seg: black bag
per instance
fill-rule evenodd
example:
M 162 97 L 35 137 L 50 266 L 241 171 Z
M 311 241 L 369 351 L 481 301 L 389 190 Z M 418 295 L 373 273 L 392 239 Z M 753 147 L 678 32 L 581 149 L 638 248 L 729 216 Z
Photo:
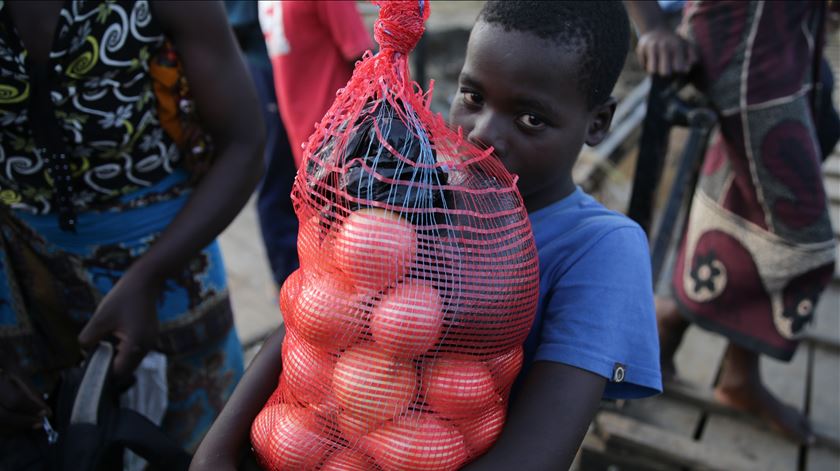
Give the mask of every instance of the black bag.
M 139 413 L 119 407 L 119 393 L 114 386 L 109 373 L 113 355 L 113 345 L 103 342 L 83 366 L 64 371 L 52 405 L 54 413 L 52 423 L 58 435 L 52 444 L 44 430 L 31 431 L 11 438 L 0 438 L 0 471 L 120 471 L 122 467 L 123 450 L 128 449 L 147 460 L 153 469 L 170 470 L 187 470 L 191 457 L 157 426 Z

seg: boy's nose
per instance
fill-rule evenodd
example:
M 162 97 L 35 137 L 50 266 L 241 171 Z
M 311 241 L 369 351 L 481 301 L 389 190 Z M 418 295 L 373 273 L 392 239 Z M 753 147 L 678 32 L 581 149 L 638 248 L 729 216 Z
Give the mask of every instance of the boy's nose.
M 500 158 L 506 153 L 506 147 L 503 136 L 504 136 L 500 118 L 489 113 L 484 113 L 475 120 L 475 125 L 468 135 L 469 141 L 481 147 L 493 147 L 496 155 Z

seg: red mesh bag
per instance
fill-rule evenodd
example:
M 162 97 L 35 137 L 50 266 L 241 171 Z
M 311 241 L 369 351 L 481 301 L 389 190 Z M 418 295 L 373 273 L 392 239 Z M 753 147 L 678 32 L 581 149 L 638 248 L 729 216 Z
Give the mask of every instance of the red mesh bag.
M 252 425 L 251 442 L 261 465 L 271 470 L 454 470 L 486 451 L 497 438 L 504 424 L 508 396 L 523 361 L 522 345 L 532 325 L 538 297 L 538 260 L 529 221 L 515 179 L 489 151 L 474 147 L 430 110 L 431 91 L 425 95 L 409 77 L 407 55 L 422 34 L 429 4 L 415 1 L 380 2 L 380 18 L 375 25 L 375 37 L 382 49 L 377 55 L 367 53 L 306 145 L 292 195 L 301 225 L 298 240 L 300 268 L 283 283 L 279 299 L 287 330 L 282 352 L 283 369 L 278 387 Z

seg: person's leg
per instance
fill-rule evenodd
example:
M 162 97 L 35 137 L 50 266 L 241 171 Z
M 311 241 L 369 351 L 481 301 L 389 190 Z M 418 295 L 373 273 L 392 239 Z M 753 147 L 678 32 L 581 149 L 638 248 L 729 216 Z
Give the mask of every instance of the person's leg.
M 681 343 L 684 334 L 690 323 L 678 312 L 676 304 L 671 298 L 657 296 L 655 300 L 657 323 L 659 335 L 660 349 L 660 367 L 664 383 L 673 380 L 677 374 L 674 361 L 674 356 Z
M 773 428 L 802 443 L 813 443 L 815 438 L 808 421 L 796 408 L 783 403 L 767 389 L 761 378 L 759 354 L 730 342 L 724 356 L 720 378 L 714 392 L 716 399 L 722 403 L 757 416 L 768 423 Z
M 257 209 L 261 232 L 275 283 L 279 286 L 291 272 L 298 268 L 297 247 L 297 238 L 298 224 L 290 196 L 296 171 L 290 145 L 277 108 L 271 67 L 251 61 L 249 65 L 256 88 L 264 107 L 264 118 L 266 126 L 265 173 L 258 189 L 257 198 Z
M 163 424 L 164 430 L 181 443 L 187 451 L 194 452 L 197 447 L 230 396 L 244 371 L 242 350 L 235 328 L 231 328 L 228 334 L 220 340 L 195 351 L 179 355 L 169 355 L 167 359 L 167 380 L 169 392 L 169 403 Z

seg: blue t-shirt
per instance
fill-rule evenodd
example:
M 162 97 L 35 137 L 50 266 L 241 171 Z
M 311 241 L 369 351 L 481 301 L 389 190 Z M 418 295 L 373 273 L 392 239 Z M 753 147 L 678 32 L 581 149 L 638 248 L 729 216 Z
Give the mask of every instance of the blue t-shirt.
M 657 330 L 654 308 L 650 262 L 647 239 L 641 228 L 629 218 L 607 209 L 578 187 L 572 195 L 530 214 L 540 265 L 540 292 L 535 322 L 525 344 L 525 368 L 522 376 L 533 361 L 553 361 L 584 369 L 609 379 L 603 397 L 611 399 L 630 399 L 652 395 L 662 391 Z

